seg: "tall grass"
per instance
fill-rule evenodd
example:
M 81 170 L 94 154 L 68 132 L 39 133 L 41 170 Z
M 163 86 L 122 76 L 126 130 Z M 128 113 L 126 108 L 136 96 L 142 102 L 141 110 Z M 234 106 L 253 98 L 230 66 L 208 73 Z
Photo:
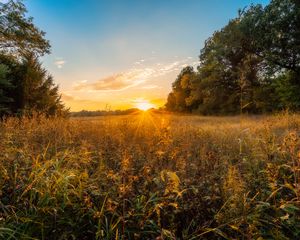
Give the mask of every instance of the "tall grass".
M 300 116 L 286 114 L 270 117 L 245 117 L 241 122 L 239 117 L 211 117 L 156 115 L 146 113 L 126 116 L 70 119 L 49 119 L 41 117 L 17 119 L 9 118 L 0 123 L 0 239 L 300 239 Z

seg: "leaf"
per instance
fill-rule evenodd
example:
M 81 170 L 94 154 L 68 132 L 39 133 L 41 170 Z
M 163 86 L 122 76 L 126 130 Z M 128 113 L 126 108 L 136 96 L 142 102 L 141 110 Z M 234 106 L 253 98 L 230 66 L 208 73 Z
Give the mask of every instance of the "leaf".
M 286 212 L 291 214 L 295 214 L 296 211 L 297 213 L 300 209 L 297 207 L 291 204 L 284 204 L 280 206 L 280 209 L 284 210 Z
M 172 239 L 176 239 L 175 238 L 174 234 L 170 231 L 166 229 L 162 229 L 162 235 Z
M 238 231 L 239 231 L 239 228 L 237 226 L 233 225 L 229 225 L 233 230 Z
M 180 180 L 176 173 L 174 172 L 168 172 L 168 174 L 167 172 L 168 176 L 170 179 L 171 180 L 175 183 L 176 186 L 178 186 L 180 182 Z
M 284 221 L 284 220 L 288 220 L 289 218 L 289 214 L 288 213 L 284 216 L 280 217 L 280 219 Z

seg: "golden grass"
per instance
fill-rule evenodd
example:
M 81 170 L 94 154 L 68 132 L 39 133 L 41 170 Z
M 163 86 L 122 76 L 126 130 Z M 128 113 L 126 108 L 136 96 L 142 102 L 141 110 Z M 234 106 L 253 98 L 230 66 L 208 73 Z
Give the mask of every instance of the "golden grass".
M 41 117 L 17 119 L 9 118 L 0 124 L 0 239 L 297 239 L 300 233 L 299 195 L 300 143 L 299 136 L 300 116 L 283 114 L 275 116 L 219 117 L 180 116 L 145 112 L 140 114 L 126 116 L 62 119 L 58 118 L 48 119 Z

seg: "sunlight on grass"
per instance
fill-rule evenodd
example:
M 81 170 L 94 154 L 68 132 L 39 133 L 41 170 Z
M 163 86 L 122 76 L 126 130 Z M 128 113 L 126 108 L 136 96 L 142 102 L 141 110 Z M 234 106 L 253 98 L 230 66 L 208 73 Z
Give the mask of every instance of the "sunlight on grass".
M 70 239 L 72 235 L 79 239 L 175 239 L 176 234 L 182 239 L 219 239 L 218 236 L 230 236 L 225 239 L 258 239 L 253 236 L 270 236 L 274 240 L 280 234 L 287 237 L 281 239 L 296 239 L 299 220 L 299 177 L 300 141 L 298 132 L 300 128 L 300 117 L 296 115 L 281 115 L 274 117 L 244 117 L 242 126 L 240 117 L 208 117 L 156 114 L 150 111 L 146 111 L 124 116 L 67 119 L 35 117 L 29 118 L 8 118 L 0 124 L 0 188 L 1 206 L 3 210 L 0 214 L 0 239 L 50 239 L 43 236 L 50 236 L 54 239 Z

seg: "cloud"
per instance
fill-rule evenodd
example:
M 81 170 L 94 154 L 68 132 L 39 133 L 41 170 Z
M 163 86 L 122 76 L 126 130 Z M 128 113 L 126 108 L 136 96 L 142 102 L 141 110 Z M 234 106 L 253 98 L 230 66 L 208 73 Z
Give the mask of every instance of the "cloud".
M 141 59 L 137 61 L 133 64 L 135 65 L 139 65 L 143 64 L 146 60 L 145 59 Z
M 150 78 L 154 78 L 163 76 L 172 72 L 180 71 L 184 67 L 189 65 L 193 66 L 197 63 L 192 61 L 191 56 L 183 59 L 169 62 L 165 63 L 154 63 L 151 65 L 145 66 L 141 64 L 148 61 L 141 59 L 137 62 L 133 63 L 135 67 L 125 72 L 117 73 L 113 75 L 108 76 L 91 83 L 86 81 L 86 80 L 75 83 L 72 90 L 79 91 L 87 90 L 90 91 L 121 91 L 147 83 Z M 159 88 L 159 86 L 155 85 L 148 84 L 140 87 L 142 89 L 150 89 Z
M 82 82 L 78 83 L 74 86 L 74 90 L 86 90 L 107 91 L 119 91 L 127 89 L 141 84 L 145 82 L 147 78 L 153 74 L 154 70 L 150 68 L 145 68 L 143 69 L 133 69 L 127 72 L 115 74 L 104 78 L 97 81 L 93 83 Z
M 195 67 L 199 66 L 200 62 L 199 61 L 195 61 L 190 64 L 194 67 Z
M 149 89 L 162 88 L 156 85 L 147 85 L 140 88 L 145 89 Z
M 180 60 L 179 61 L 178 56 L 175 56 L 176 60 L 172 62 L 170 62 L 166 64 L 157 63 L 155 68 L 159 68 L 156 72 L 154 77 L 163 76 L 169 73 L 177 71 L 181 71 L 182 68 L 189 66 L 195 67 L 199 65 L 199 62 L 194 60 L 194 62 L 192 57 L 190 57 L 184 58 Z
M 54 65 L 58 66 L 56 67 L 60 69 L 65 65 L 66 61 L 60 58 L 59 58 L 54 61 Z
M 62 100 L 65 101 L 72 101 L 76 99 L 71 95 L 66 93 L 62 93 L 61 97 L 62 95 Z
M 173 71 L 173 69 L 177 67 L 178 66 L 180 62 L 178 61 L 174 61 L 176 62 L 173 62 L 167 65 L 160 69 L 160 71 L 164 72 L 162 73 Z
M 186 64 L 182 64 L 181 67 L 184 68 L 188 66 L 188 64 L 184 63 Z

